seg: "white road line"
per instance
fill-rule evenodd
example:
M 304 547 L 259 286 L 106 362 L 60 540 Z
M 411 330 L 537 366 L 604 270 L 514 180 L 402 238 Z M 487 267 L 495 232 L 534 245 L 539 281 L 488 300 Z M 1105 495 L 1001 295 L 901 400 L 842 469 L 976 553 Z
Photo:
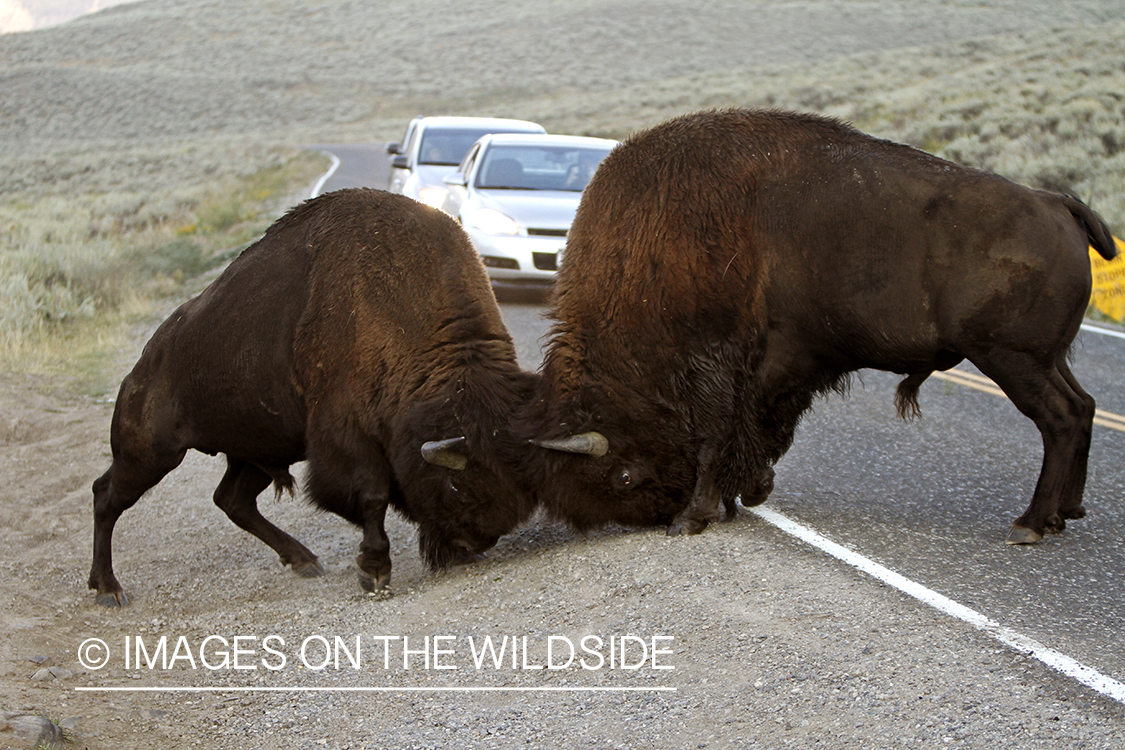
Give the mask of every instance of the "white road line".
M 1090 332 L 1125 339 L 1125 333 L 1095 326 L 1088 324 L 1082 324 L 1080 329 Z
M 334 154 L 323 149 L 322 152 L 331 158 L 332 164 L 328 171 L 322 176 L 313 188 L 309 198 L 315 198 L 319 195 L 321 190 L 328 179 L 333 175 L 340 165 L 340 159 Z
M 1048 666 L 1072 678 L 1119 703 L 1125 704 L 1125 685 L 1075 660 L 1028 637 L 1001 625 L 975 610 L 960 604 L 873 561 L 856 552 L 831 541 L 812 529 L 794 521 L 780 513 L 756 506 L 751 512 L 789 534 L 811 545 L 942 612 L 957 618 L 986 633 L 1012 649 L 1031 656 Z

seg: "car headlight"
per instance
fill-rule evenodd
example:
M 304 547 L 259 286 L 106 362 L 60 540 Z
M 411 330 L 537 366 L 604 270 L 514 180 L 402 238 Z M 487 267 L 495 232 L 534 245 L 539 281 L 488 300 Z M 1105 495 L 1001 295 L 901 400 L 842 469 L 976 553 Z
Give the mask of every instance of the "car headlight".
M 499 211 L 487 208 L 476 211 L 471 215 L 470 222 L 473 227 L 488 234 L 515 235 L 519 233 L 519 227 L 516 221 Z
M 447 192 L 444 187 L 432 186 L 421 188 L 418 192 L 418 200 L 427 205 L 434 208 L 441 208 L 444 203 Z

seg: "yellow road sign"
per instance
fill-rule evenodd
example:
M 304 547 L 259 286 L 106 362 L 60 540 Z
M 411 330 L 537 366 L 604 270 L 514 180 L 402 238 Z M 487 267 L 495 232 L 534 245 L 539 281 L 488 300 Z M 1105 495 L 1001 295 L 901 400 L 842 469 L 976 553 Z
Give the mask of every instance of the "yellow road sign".
M 1093 279 L 1091 302 L 1100 312 L 1119 322 L 1125 320 L 1125 242 L 1115 237 L 1118 255 L 1114 260 L 1106 261 L 1092 248 L 1089 249 Z

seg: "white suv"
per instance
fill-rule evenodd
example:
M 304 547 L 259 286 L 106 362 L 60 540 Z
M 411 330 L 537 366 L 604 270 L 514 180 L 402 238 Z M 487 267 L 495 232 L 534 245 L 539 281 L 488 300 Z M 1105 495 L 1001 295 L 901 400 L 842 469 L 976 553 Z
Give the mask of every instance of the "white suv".
M 406 195 L 434 207 L 440 207 L 445 200 L 446 187 L 443 183 L 444 177 L 455 171 L 470 148 L 483 135 L 493 133 L 546 133 L 545 128 L 534 122 L 510 119 L 474 117 L 416 117 L 408 126 L 402 142 L 388 143 L 387 152 L 392 156 L 388 191 Z

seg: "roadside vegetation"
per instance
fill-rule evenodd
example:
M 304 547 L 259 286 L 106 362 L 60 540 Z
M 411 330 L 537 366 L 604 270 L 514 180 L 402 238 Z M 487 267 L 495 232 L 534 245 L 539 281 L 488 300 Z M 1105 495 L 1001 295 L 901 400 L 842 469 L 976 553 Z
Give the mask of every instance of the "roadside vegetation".
M 331 70 L 348 70 L 309 86 L 303 52 L 287 46 L 283 58 L 262 55 L 277 46 L 251 23 L 241 37 L 209 52 L 224 64 L 197 61 L 203 71 L 193 88 L 186 76 L 161 89 L 160 75 L 184 75 L 185 42 L 162 58 L 160 49 L 106 48 L 98 30 L 113 18 L 99 14 L 80 24 L 0 41 L 0 73 L 10 69 L 0 125 L 0 370 L 77 374 L 94 389 L 130 326 L 201 287 L 207 276 L 260 234 L 281 212 L 301 199 L 328 161 L 299 143 L 398 140 L 409 117 L 419 113 L 511 116 L 537 120 L 554 132 L 619 138 L 673 116 L 705 108 L 772 106 L 818 112 L 842 118 L 877 136 L 904 142 L 954 161 L 993 171 L 1030 186 L 1077 195 L 1102 214 L 1119 237 L 1125 230 L 1125 23 L 1114 3 L 1087 0 L 1104 21 L 894 49 L 901 40 L 879 38 L 861 48 L 885 51 L 832 55 L 803 47 L 797 62 L 720 65 L 722 41 L 707 56 L 685 30 L 670 53 L 695 62 L 679 66 L 595 39 L 596 50 L 536 47 L 524 66 L 487 66 L 487 74 L 461 86 L 441 83 L 442 57 L 422 54 L 441 34 L 419 39 L 419 54 L 435 66 L 429 77 L 411 78 L 408 57 L 385 57 L 399 75 L 389 76 L 364 61 L 380 52 L 360 43 L 314 46 L 341 57 Z M 542 3 L 496 19 L 476 15 L 448 22 L 450 34 L 472 26 L 481 50 L 492 32 L 507 55 L 530 33 L 522 18 L 562 12 L 554 4 Z M 180 28 L 177 4 L 149 4 L 143 27 Z M 191 18 L 216 24 L 234 24 L 220 15 L 251 12 L 237 4 Z M 580 13 L 547 24 L 557 36 L 584 19 Z M 76 85 L 68 82 L 80 50 L 91 61 Z M 61 101 L 82 120 L 78 129 L 53 113 Z M 239 83 L 233 94 L 210 78 L 229 70 Z M 919 4 L 917 13 L 945 12 L 958 4 Z M 627 12 L 623 4 L 606 2 L 604 10 Z M 140 10 L 119 6 L 118 20 Z M 38 93 L 49 88 L 57 99 L 45 100 Z M 204 35 L 213 46 L 226 37 Z M 747 12 L 735 2 L 725 12 Z M 331 28 L 308 27 L 314 36 Z
M 817 112 L 841 118 L 874 135 L 905 143 L 956 162 L 992 171 L 1028 186 L 1076 195 L 1100 212 L 1119 236 L 1125 233 L 1125 54 L 1125 21 L 1037 34 L 1000 36 L 944 47 L 859 55 L 814 65 L 787 65 L 676 79 L 591 96 L 582 107 L 567 112 L 563 101 L 531 113 L 552 130 L 621 138 L 634 130 L 692 110 L 738 106 L 778 107 Z
M 100 388 L 103 363 L 118 349 L 129 324 L 193 290 L 192 283 L 198 276 L 229 261 L 261 234 L 282 210 L 307 196 L 307 189 L 328 162 L 316 152 L 287 149 L 259 153 L 239 163 L 248 173 L 229 172 L 209 181 L 150 191 L 96 189 L 86 192 L 47 189 L 33 198 L 17 194 L 0 199 L 0 343 L 0 364 L 4 369 L 44 373 L 58 372 L 77 377 L 91 388 Z

